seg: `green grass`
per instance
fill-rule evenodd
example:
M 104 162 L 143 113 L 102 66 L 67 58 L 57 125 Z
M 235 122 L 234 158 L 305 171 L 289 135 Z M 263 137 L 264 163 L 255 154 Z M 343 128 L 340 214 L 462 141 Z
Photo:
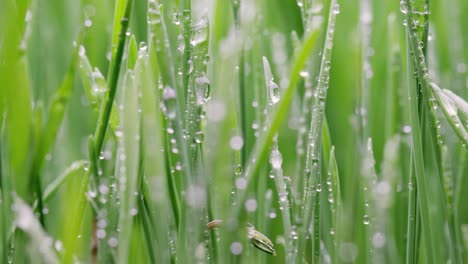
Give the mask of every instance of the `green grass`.
M 23 1 L 1 0 L 0 13 L 0 263 L 466 263 L 468 259 L 468 209 L 464 203 L 464 189 L 468 187 L 468 50 L 463 48 L 468 41 L 468 4 L 461 0 L 406 0 L 390 2 L 375 0 L 254 0 L 211 0 Z

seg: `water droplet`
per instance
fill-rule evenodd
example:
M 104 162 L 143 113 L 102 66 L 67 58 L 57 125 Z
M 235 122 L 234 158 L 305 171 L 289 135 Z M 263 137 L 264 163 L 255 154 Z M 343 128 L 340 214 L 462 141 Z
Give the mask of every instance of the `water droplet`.
M 131 208 L 130 211 L 130 215 L 133 216 L 137 215 L 138 213 L 138 209 L 136 208 Z
M 287 201 L 288 201 L 288 193 L 286 192 L 281 193 L 279 194 L 279 198 L 280 202 L 284 202 L 283 203 Z
M 194 68 L 194 65 L 192 60 L 190 58 L 187 62 L 188 66 L 189 66 L 188 70 L 188 74 L 191 74 Z
M 56 240 L 54 243 L 54 247 L 57 251 L 61 252 L 63 249 L 63 244 L 60 240 Z
M 100 228 L 105 228 L 107 225 L 107 221 L 105 219 L 101 219 L 97 221 L 97 226 Z
M 206 57 L 203 58 L 203 64 L 205 64 L 205 65 L 209 63 L 210 57 L 208 54 L 204 56 Z
M 100 185 L 99 186 L 99 192 L 104 195 L 108 193 L 109 191 L 109 189 L 107 185 L 103 184 L 102 184 Z
M 243 143 L 243 138 L 240 136 L 235 136 L 230 139 L 230 147 L 234 150 L 239 150 L 242 148 L 244 141 Z
M 257 201 L 254 199 L 248 199 L 245 203 L 246 210 L 250 212 L 254 212 L 257 208 Z
M 275 104 L 280 100 L 280 90 L 277 84 L 271 80 L 269 83 L 268 87 L 271 101 L 274 105 Z
M 335 15 L 340 13 L 340 7 L 338 3 L 334 3 L 336 4 L 334 5 L 332 10 Z
M 103 229 L 97 229 L 96 233 L 96 237 L 99 239 L 102 239 L 106 237 L 106 231 Z
M 175 12 L 173 13 L 172 22 L 177 26 L 179 26 L 181 23 L 181 14 L 179 12 Z
M 259 128 L 259 124 L 258 123 L 254 121 L 252 124 L 252 129 L 257 130 Z
M 378 232 L 374 234 L 372 238 L 372 244 L 377 248 L 383 248 L 385 246 L 386 240 L 384 233 Z
M 370 223 L 370 219 L 369 215 L 365 214 L 363 217 L 363 222 L 366 226 L 367 225 Z
M 86 19 L 84 23 L 84 26 L 88 28 L 92 26 L 92 20 L 88 19 Z
M 202 17 L 200 21 L 193 27 L 194 29 L 194 33 L 192 39 L 191 38 L 190 43 L 192 46 L 196 46 L 207 41 L 208 37 L 208 20 L 206 17 Z
M 375 192 L 379 195 L 386 195 L 391 192 L 391 187 L 389 183 L 386 181 L 381 181 L 375 185 Z
M 117 238 L 113 237 L 111 237 L 110 239 L 109 237 L 108 244 L 110 247 L 116 247 L 118 243 L 118 242 Z
M 299 75 L 304 78 L 309 77 L 309 73 L 305 70 L 301 70 L 303 71 L 300 71 Z
M 197 102 L 200 106 L 201 105 L 205 104 L 210 98 L 210 82 L 208 78 L 206 76 L 203 72 L 200 76 L 195 79 L 195 90 L 197 98 Z
M 204 135 L 202 131 L 199 131 L 195 133 L 194 136 L 194 141 L 199 144 L 203 142 L 204 138 Z
M 262 60 L 263 60 L 264 75 L 267 88 L 270 98 L 270 103 L 272 104 L 276 104 L 280 99 L 280 90 L 278 86 L 274 81 L 270 66 L 270 65 L 267 58 L 263 56 Z
M 139 51 L 144 52 L 148 51 L 147 50 L 147 46 L 146 42 L 143 41 L 139 43 Z
M 242 249 L 242 244 L 239 242 L 233 242 L 230 246 L 230 250 L 232 254 L 236 255 L 240 255 L 242 253 L 243 247 Z
M 401 2 L 400 0 L 400 11 L 404 14 L 406 14 L 408 11 L 408 6 L 406 0 L 402 0 Z
M 42 212 L 45 216 L 46 215 L 49 213 L 49 209 L 46 207 L 45 206 L 42 210 Z
M 91 198 L 96 198 L 97 195 L 95 191 L 89 190 L 88 192 L 88 196 Z
M 107 90 L 107 83 L 105 79 L 100 71 L 96 66 L 91 74 L 92 84 L 92 91 L 95 95 L 99 96 L 106 92 Z
M 411 126 L 409 125 L 405 125 L 402 130 L 404 134 L 408 134 L 411 133 Z
M 243 170 L 241 165 L 239 164 L 238 163 L 235 167 L 235 174 L 237 175 L 241 175 Z
M 298 239 L 298 235 L 297 231 L 293 229 L 291 232 L 291 237 L 293 240 L 297 240 Z
M 316 191 L 319 192 L 323 191 L 322 190 L 322 186 L 321 183 L 318 183 L 316 187 Z
M 270 164 L 271 164 L 273 168 L 278 170 L 281 169 L 282 162 L 283 162 L 281 153 L 280 153 L 278 149 L 275 149 L 271 151 L 270 156 Z
M 246 188 L 247 186 L 247 182 L 245 178 L 237 178 L 235 182 L 237 189 L 242 190 Z
M 80 45 L 78 51 L 79 56 L 81 56 L 81 57 L 85 56 L 86 52 L 86 50 L 84 46 L 82 45 Z
M 273 219 L 277 217 L 277 215 L 275 211 L 273 209 L 269 214 L 269 216 L 268 214 L 269 218 Z
M 176 94 L 175 90 L 167 86 L 163 90 L 162 94 L 162 98 L 163 100 L 161 104 L 161 108 L 167 118 L 172 119 L 174 119 L 176 115 L 176 106 L 177 108 L 176 101 Z

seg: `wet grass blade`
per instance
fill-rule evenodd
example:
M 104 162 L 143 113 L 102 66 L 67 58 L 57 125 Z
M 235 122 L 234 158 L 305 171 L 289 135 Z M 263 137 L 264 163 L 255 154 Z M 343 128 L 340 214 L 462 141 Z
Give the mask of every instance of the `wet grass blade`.
M 339 12 L 339 6 L 337 2 L 333 0 L 330 3 L 327 27 L 324 40 L 323 49 L 317 86 L 313 92 L 314 96 L 312 104 L 312 111 L 310 128 L 308 136 L 307 152 L 305 168 L 306 177 L 305 178 L 305 186 L 303 198 L 304 208 L 302 212 L 303 222 L 299 229 L 299 233 L 298 256 L 297 261 L 302 262 L 305 255 L 307 239 L 306 239 L 309 226 L 312 218 L 314 206 L 317 206 L 317 193 L 321 191 L 321 185 L 320 181 L 321 177 L 321 153 L 322 149 L 321 145 L 322 135 L 323 118 L 325 110 L 325 105 L 330 76 L 330 65 L 335 27 L 336 16 Z M 314 261 L 320 262 L 320 237 L 319 230 L 315 229 L 313 234 L 312 249 Z M 315 213 L 318 214 L 318 208 Z
M 132 234 L 134 215 L 137 213 L 135 195 L 133 194 L 137 191 L 138 159 L 139 161 L 140 120 L 138 108 L 139 81 L 135 80 L 135 74 L 130 69 L 125 78 L 123 93 L 124 97 L 121 111 L 123 136 L 120 148 L 123 150 L 119 158 L 123 161 L 119 171 L 121 171 L 119 188 L 120 190 L 119 226 L 118 261 L 120 263 L 127 263 L 129 255 L 129 245 Z
M 270 143 L 274 136 L 278 131 L 280 127 L 287 117 L 287 111 L 292 101 L 294 93 L 300 77 L 299 73 L 302 69 L 315 44 L 318 35 L 318 31 L 316 31 L 307 36 L 301 49 L 297 54 L 293 69 L 291 73 L 290 81 L 288 87 L 274 112 L 272 120 L 267 130 L 267 132 L 262 138 L 257 141 L 255 149 L 252 156 L 256 158 L 251 159 L 253 162 L 249 164 L 245 172 L 245 177 L 247 181 L 247 190 L 258 176 L 261 165 L 266 159 Z M 241 213 L 242 206 L 238 206 L 244 204 L 246 197 L 246 193 L 244 190 L 240 195 L 239 203 L 233 208 L 231 217 L 234 219 L 238 219 Z
M 163 116 L 159 109 L 160 98 L 156 97 L 157 89 L 154 83 L 158 76 L 152 73 L 158 73 L 157 65 L 151 64 L 148 60 L 147 55 L 143 52 L 140 59 L 141 61 L 137 70 L 137 75 L 141 80 L 141 88 L 142 126 L 143 158 L 144 176 L 142 180 L 144 199 L 146 211 L 142 212 L 147 214 L 147 219 L 154 233 L 148 235 L 154 238 L 153 242 L 156 247 L 151 248 L 151 243 L 148 244 L 154 255 L 157 260 L 167 263 L 171 262 L 171 252 L 169 239 L 169 235 L 172 227 L 177 225 L 177 215 L 179 214 L 180 206 L 177 194 L 173 187 L 168 185 L 165 164 L 162 150 L 164 149 L 163 139 L 162 120 Z M 168 207 L 167 199 L 171 200 Z
M 103 146 L 116 91 L 123 58 L 127 30 L 129 25 L 130 16 L 133 5 L 133 0 L 129 0 L 126 5 L 124 15 L 119 17 L 119 6 L 116 7 L 116 21 L 120 21 L 121 25 L 118 35 L 118 44 L 115 57 L 110 68 L 109 85 L 109 89 L 106 94 L 100 112 L 94 137 L 90 137 L 88 143 L 89 154 L 90 158 L 99 156 Z M 89 168 L 86 172 L 83 178 L 79 193 L 80 196 L 71 227 L 70 233 L 66 239 L 65 246 L 67 249 L 63 261 L 65 263 L 71 263 L 75 252 L 76 242 L 80 228 L 82 223 L 87 202 L 86 194 L 88 186 L 90 174 L 94 171 L 98 169 L 98 164 L 95 163 L 96 158 L 93 158 Z
M 278 146 L 278 135 L 273 136 L 273 140 L 269 157 L 269 161 L 271 166 L 271 172 L 275 182 L 276 189 L 279 199 L 279 204 L 282 217 L 285 245 L 285 253 L 292 262 L 295 260 L 294 244 L 294 237 L 296 236 L 296 232 L 292 227 L 291 205 L 294 201 L 289 199 L 293 196 L 288 190 L 285 180 L 282 167 L 283 159 Z M 275 89 L 280 89 L 274 81 L 273 75 L 267 58 L 263 57 L 264 78 L 266 90 L 266 94 L 269 94 L 267 110 L 269 110 L 267 114 L 271 115 L 271 108 L 276 103 L 279 98 Z M 267 121 L 268 123 L 271 116 L 267 116 Z
M 109 89 L 106 94 L 101 108 L 95 133 L 94 138 L 97 156 L 102 149 L 110 117 L 120 75 L 120 74 L 125 46 L 125 42 L 129 25 L 130 16 L 132 11 L 134 0 L 128 0 L 128 2 L 124 1 L 119 1 L 116 7 L 116 14 L 114 20 L 114 29 L 121 29 L 118 31 L 114 31 L 114 38 L 113 45 L 115 45 L 115 35 L 118 34 L 118 43 L 117 48 L 115 51 L 115 59 L 112 60 L 108 81 Z M 125 11 L 121 16 L 121 3 L 126 2 Z
M 93 68 L 86 54 L 85 48 L 81 45 L 79 52 L 79 72 L 81 79 L 84 91 L 93 111 L 99 114 L 100 107 L 104 99 L 104 95 L 109 89 L 106 80 L 100 70 L 96 67 Z M 113 132 L 115 133 L 119 124 L 119 114 L 115 102 L 111 112 L 109 121 L 109 125 Z
M 466 117 L 468 111 L 467 107 L 468 103 L 456 95 L 452 92 L 448 90 L 443 90 L 438 87 L 435 83 L 430 83 L 429 86 L 431 87 L 435 97 L 442 110 L 446 119 L 456 134 L 466 147 L 468 148 L 468 133 L 465 122 L 458 116 L 458 112 L 461 111 L 462 115 Z
M 426 259 L 429 261 L 434 261 L 440 259 L 438 255 L 439 254 L 438 249 L 434 248 L 435 244 L 434 237 L 430 229 L 430 221 L 429 214 L 428 193 L 426 181 L 426 175 L 424 166 L 421 127 L 419 122 L 420 116 L 418 109 L 418 101 L 417 103 L 418 96 L 416 86 L 410 84 L 414 84 L 413 73 L 413 61 L 409 60 L 408 62 L 407 75 L 409 85 L 408 86 L 408 103 L 410 107 L 411 130 L 412 140 L 412 149 L 413 163 L 417 187 L 419 194 L 417 198 L 420 206 L 423 232 L 427 242 L 433 250 L 426 253 L 432 255 Z M 409 58 L 409 51 L 411 48 L 408 44 L 407 52 Z M 407 35 L 411 34 L 409 29 Z
M 437 194 L 430 195 L 439 198 L 442 194 L 442 188 L 433 186 L 435 183 L 433 178 L 424 179 L 430 174 L 424 172 L 424 164 L 431 164 L 441 169 L 440 146 L 435 143 L 438 134 L 435 122 L 435 110 L 429 100 L 433 95 L 438 101 L 447 120 L 462 141 L 468 138 L 466 130 L 456 129 L 461 126 L 460 121 L 448 102 L 443 96 L 440 89 L 430 81 L 427 65 L 425 48 L 427 43 L 427 24 L 421 24 L 424 26 L 418 26 L 422 20 L 427 21 L 428 12 L 424 12 L 422 17 L 418 14 L 418 19 L 414 15 L 422 9 L 426 10 L 428 3 L 424 1 L 419 1 L 414 4 L 409 1 L 404 1 L 402 11 L 404 11 L 407 24 L 407 33 L 408 45 L 412 53 L 412 63 L 416 73 L 416 79 L 421 90 L 421 94 L 410 93 L 410 97 L 418 98 L 419 106 L 419 114 L 410 104 L 412 124 L 416 114 L 420 120 L 416 129 L 424 128 L 425 122 L 429 122 L 430 131 L 423 133 L 417 131 L 413 133 L 413 138 L 415 161 L 416 176 L 418 188 L 420 194 L 419 201 L 421 205 L 421 214 L 423 233 L 427 238 L 429 248 L 434 249 L 428 254 L 432 255 L 431 260 L 437 262 L 442 260 L 443 251 L 435 248 L 437 237 L 443 237 L 444 232 L 441 227 L 437 229 L 433 226 L 447 217 L 446 205 L 429 205 L 431 199 L 428 192 L 437 188 Z M 453 247 L 450 247 L 447 252 L 455 262 L 458 258 Z M 436 218 L 429 210 L 433 206 L 438 206 L 439 213 Z M 454 234 L 449 231 L 448 242 L 453 244 Z M 424 144 L 429 140 L 429 145 Z M 435 159 L 437 163 L 431 163 Z
M 330 152 L 330 154 L 328 166 L 327 179 L 326 178 L 327 189 L 329 193 L 328 202 L 330 203 L 331 219 L 331 229 L 329 233 L 331 237 L 331 245 L 332 247 L 328 249 L 331 253 L 332 263 L 337 263 L 337 258 L 338 246 L 340 242 L 341 229 L 345 227 L 342 224 L 343 220 L 341 216 L 342 214 L 342 202 L 340 186 L 339 175 L 338 168 L 335 156 L 335 149 L 332 145 Z

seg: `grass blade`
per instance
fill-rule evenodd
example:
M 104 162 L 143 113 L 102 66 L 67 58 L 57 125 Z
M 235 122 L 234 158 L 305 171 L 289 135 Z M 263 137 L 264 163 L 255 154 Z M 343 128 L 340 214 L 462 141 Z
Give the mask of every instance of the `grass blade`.
M 314 92 L 313 105 L 310 128 L 308 138 L 308 144 L 305 170 L 306 176 L 306 180 L 303 200 L 305 209 L 302 211 L 303 222 L 300 228 L 299 235 L 298 256 L 297 261 L 302 262 L 305 255 L 308 228 L 311 223 L 313 209 L 316 203 L 317 192 L 321 192 L 321 168 L 320 164 L 321 158 L 321 144 L 323 120 L 326 99 L 330 76 L 330 63 L 334 37 L 336 16 L 339 12 L 339 6 L 337 2 L 332 0 L 330 4 L 326 34 L 323 47 L 324 47 L 322 55 L 317 87 Z M 315 262 L 320 262 L 320 237 L 318 229 L 315 229 L 313 243 L 313 258 Z
M 118 248 L 118 263 L 125 263 L 128 261 L 129 251 L 129 245 L 133 227 L 133 217 L 137 213 L 135 196 L 134 194 L 137 190 L 137 183 L 139 152 L 139 141 L 140 139 L 139 128 L 138 97 L 140 84 L 136 81 L 134 72 L 129 70 L 126 77 L 123 93 L 124 95 L 123 108 L 121 114 L 122 118 L 123 134 L 122 141 L 120 146 L 123 150 L 119 158 L 123 160 L 122 165 L 120 169 L 122 173 L 119 186 L 120 192 L 119 228 L 120 228 Z
M 274 177 L 276 189 L 279 199 L 279 203 L 281 211 L 284 234 L 286 256 L 293 262 L 295 258 L 294 245 L 294 241 L 293 236 L 295 236 L 296 232 L 292 227 L 292 221 L 290 199 L 291 195 L 287 188 L 283 173 L 282 166 L 283 158 L 278 146 L 278 135 L 276 134 L 273 139 L 269 159 L 272 170 L 272 174 Z M 279 87 L 274 81 L 273 75 L 271 71 L 269 63 L 266 57 L 263 57 L 264 75 L 265 81 L 266 93 L 269 94 L 268 107 L 269 113 L 270 115 L 272 106 L 279 101 Z M 269 118 L 272 118 L 267 116 L 267 123 Z
M 267 130 L 267 134 L 259 140 L 256 144 L 255 150 L 252 156 L 257 158 L 251 159 L 255 162 L 249 164 L 245 172 L 245 177 L 247 181 L 247 189 L 255 179 L 259 172 L 261 163 L 266 159 L 268 147 L 273 137 L 278 131 L 282 123 L 285 122 L 287 110 L 291 104 L 294 92 L 299 79 L 299 73 L 304 65 L 307 58 L 315 44 L 318 34 L 318 30 L 309 35 L 304 42 L 302 49 L 298 52 L 288 87 L 274 112 L 272 120 Z M 232 219 L 237 219 L 241 212 L 241 207 L 238 205 L 232 210 Z M 238 204 L 242 204 L 246 201 L 246 192 L 242 192 Z
M 141 191 L 144 193 L 148 216 L 151 221 L 150 223 L 153 229 L 154 243 L 156 247 L 151 249 L 154 253 L 157 260 L 166 263 L 171 262 L 171 252 L 169 239 L 170 227 L 177 225 L 177 215 L 179 214 L 180 206 L 177 194 L 173 187 L 168 185 L 166 170 L 162 157 L 164 154 L 160 152 L 163 148 L 162 125 L 162 115 L 159 108 L 160 98 L 156 97 L 156 89 L 153 78 L 158 78 L 151 74 L 159 71 L 156 64 L 150 65 L 147 56 L 144 52 L 139 56 L 142 56 L 140 66 L 137 72 L 142 81 L 141 86 L 142 95 L 141 99 L 142 113 L 143 111 L 142 120 L 143 159 L 144 173 L 143 183 L 146 187 Z M 168 197 L 170 200 L 170 208 L 167 203 Z M 155 67 L 155 69 L 150 68 Z
M 446 119 L 456 134 L 466 147 L 468 148 L 468 132 L 463 123 L 467 121 L 463 122 L 458 115 L 458 111 L 461 110 L 462 114 L 466 117 L 468 103 L 454 94 L 453 92 L 448 92 L 441 89 L 434 83 L 430 83 L 430 87 L 431 87 L 436 99 L 442 110 Z
M 108 79 L 109 89 L 105 96 L 103 104 L 102 104 L 94 137 L 96 148 L 96 153 L 99 154 L 102 149 L 108 125 L 117 88 L 117 84 L 119 79 L 119 75 L 123 58 L 126 36 L 134 0 L 128 0 L 128 2 L 124 0 L 125 1 L 119 1 L 116 7 L 116 14 L 114 20 L 114 27 L 121 29 L 118 31 L 114 31 L 118 36 L 118 45 L 115 54 L 115 60 L 112 60 Z M 121 16 L 121 3 L 123 3 L 126 2 L 125 11 Z M 114 46 L 116 41 L 115 34 L 113 44 Z

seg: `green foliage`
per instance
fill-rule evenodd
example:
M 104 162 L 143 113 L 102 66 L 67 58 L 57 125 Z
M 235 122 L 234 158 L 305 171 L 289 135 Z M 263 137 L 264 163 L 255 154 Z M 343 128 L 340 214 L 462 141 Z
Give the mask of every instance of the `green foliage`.
M 0 263 L 458 263 L 468 262 L 468 209 L 464 203 L 464 188 L 468 186 L 468 50 L 463 48 L 468 41 L 468 4 L 462 0 L 403 0 L 399 2 L 374 0 L 249 0 L 47 1 L 22 1 L 0 0 L 0 231 Z

